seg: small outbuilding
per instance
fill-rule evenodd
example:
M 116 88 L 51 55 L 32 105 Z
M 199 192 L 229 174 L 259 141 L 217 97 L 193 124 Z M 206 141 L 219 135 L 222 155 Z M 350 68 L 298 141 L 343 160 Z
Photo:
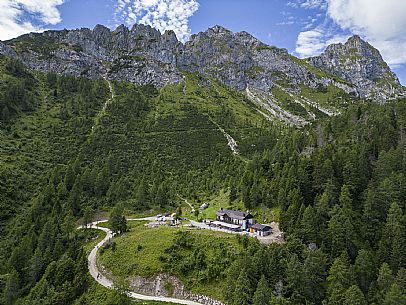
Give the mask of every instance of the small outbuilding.
M 272 232 L 272 230 L 270 226 L 261 224 L 255 224 L 250 227 L 250 233 L 257 234 L 255 235 L 262 236 L 267 236 L 271 234 Z
M 207 203 L 205 203 L 201 205 L 199 209 L 202 210 L 204 210 L 208 208 L 209 206 L 209 204 Z

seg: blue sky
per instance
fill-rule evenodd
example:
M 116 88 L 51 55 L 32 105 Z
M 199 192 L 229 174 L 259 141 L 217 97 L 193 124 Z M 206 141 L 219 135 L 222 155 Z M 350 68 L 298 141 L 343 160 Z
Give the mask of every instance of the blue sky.
M 218 24 L 235 31 L 247 31 L 266 43 L 287 49 L 291 53 L 302 58 L 319 54 L 329 43 L 344 42 L 351 34 L 358 34 L 379 49 L 386 60 L 406 86 L 406 0 L 226 0 L 0 0 L 0 40 L 6 40 L 27 32 L 48 29 L 56 29 L 86 27 L 92 28 L 99 23 L 113 28 L 122 23 L 130 26 L 134 23 L 146 23 L 156 27 L 162 31 L 166 29 L 173 29 L 180 40 L 186 41 L 191 34 L 199 32 Z

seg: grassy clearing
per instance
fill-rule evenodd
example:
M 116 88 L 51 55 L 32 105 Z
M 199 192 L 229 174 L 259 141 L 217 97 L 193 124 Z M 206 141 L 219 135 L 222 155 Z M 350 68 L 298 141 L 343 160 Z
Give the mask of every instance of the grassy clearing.
M 269 224 L 273 221 L 275 222 L 279 222 L 280 220 L 280 215 L 281 211 L 279 207 L 275 207 L 271 209 L 264 207 L 260 207 L 258 208 L 257 208 L 252 212 L 256 220 L 261 223 L 265 223 Z
M 129 222 L 130 228 L 130 232 L 114 239 L 117 246 L 115 251 L 110 249 L 99 255 L 99 263 L 107 268 L 115 276 L 126 276 L 137 275 L 149 277 L 162 271 L 164 267 L 159 258 L 163 253 L 164 249 L 170 246 L 172 243 L 176 229 L 166 227 L 146 229 L 143 222 Z
M 216 219 L 216 212 L 223 208 L 223 209 L 240 210 L 242 211 L 245 210 L 243 203 L 241 201 L 237 201 L 230 203 L 229 198 L 229 191 L 222 189 L 217 195 L 202 201 L 196 202 L 197 201 L 188 200 L 192 205 L 197 210 L 203 202 L 207 202 L 209 205 L 209 207 L 203 211 L 199 210 L 199 215 L 197 216 L 191 212 L 190 206 L 183 202 L 183 216 L 191 219 L 196 221 L 200 221 L 204 219 Z M 278 222 L 280 221 L 280 208 L 276 207 L 270 209 L 266 207 L 258 207 L 251 211 L 257 221 L 261 223 L 269 223 L 273 221 Z
M 323 106 L 330 107 L 332 106 L 337 108 L 341 108 L 344 106 L 343 102 L 349 98 L 349 95 L 344 92 L 343 90 L 336 87 L 332 85 L 327 86 L 324 91 L 319 91 L 319 90 L 307 87 L 308 86 L 301 85 L 301 94 L 308 99 L 317 103 Z
M 199 215 L 197 216 L 191 212 L 190 206 L 185 203 L 183 205 L 183 210 L 184 216 L 189 218 L 193 220 L 212 219 L 216 219 L 216 212 L 220 210 L 221 208 L 226 209 L 234 209 L 239 210 L 243 209 L 243 204 L 240 202 L 236 202 L 230 203 L 229 198 L 229 191 L 222 189 L 217 195 L 209 197 L 204 200 L 199 200 L 199 202 L 193 201 L 188 199 L 188 202 L 191 203 L 194 208 L 197 209 L 205 202 L 209 204 L 208 208 L 204 210 L 199 210 Z
M 215 280 L 205 281 L 204 284 L 200 281 L 202 273 L 211 271 L 203 270 L 199 272 L 190 271 L 186 274 L 179 272 L 177 268 L 181 265 L 188 262 L 188 257 L 192 257 L 196 251 L 203 251 L 204 253 L 207 266 L 215 267 L 219 260 L 219 255 L 228 259 L 235 258 L 241 250 L 241 246 L 238 242 L 236 236 L 226 233 L 203 230 L 193 230 L 186 228 L 174 228 L 168 227 L 150 228 L 146 228 L 143 222 L 131 221 L 130 223 L 130 232 L 115 238 L 116 248 L 114 251 L 110 248 L 98 256 L 99 264 L 107 268 L 115 278 L 126 278 L 130 276 L 140 276 L 149 277 L 161 272 L 169 272 L 179 277 L 188 289 L 195 293 L 205 294 L 216 298 L 221 299 L 224 291 L 224 280 Z M 182 262 L 178 262 L 176 266 L 167 262 L 168 254 L 165 250 L 173 246 L 178 232 L 190 232 L 193 242 L 193 247 L 182 249 L 180 255 L 186 260 Z M 224 255 L 225 252 L 229 254 Z
M 282 108 L 290 112 L 295 115 L 300 116 L 307 118 L 308 116 L 307 110 L 302 106 L 298 103 L 295 102 L 294 98 L 284 91 L 277 87 L 273 87 L 275 88 L 272 88 L 272 94 L 276 99 L 276 100 L 280 105 Z
M 111 226 L 109 221 L 105 222 L 101 222 L 96 225 L 103 228 L 107 228 L 111 229 Z
M 116 297 L 114 291 L 106 288 L 91 280 L 91 284 L 86 294 L 79 300 L 74 305 L 84 304 L 81 301 L 86 300 L 85 304 L 92 305 L 106 304 L 110 304 L 110 301 Z M 94 229 L 80 229 L 79 232 L 80 236 L 84 241 L 84 248 L 87 253 L 91 253 L 90 252 L 95 246 L 98 243 L 105 237 L 106 233 L 102 231 Z M 133 304 L 148 305 L 172 305 L 175 303 L 171 303 L 151 301 L 133 300 Z M 138 225 L 134 222 L 130 222 L 130 227 L 135 227 Z

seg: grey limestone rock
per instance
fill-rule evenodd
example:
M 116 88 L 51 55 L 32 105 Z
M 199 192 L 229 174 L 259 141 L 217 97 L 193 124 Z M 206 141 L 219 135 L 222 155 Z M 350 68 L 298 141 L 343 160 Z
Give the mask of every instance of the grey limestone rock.
M 315 88 L 332 84 L 348 93 L 352 93 L 361 97 L 381 99 L 394 98 L 404 95 L 405 90 L 376 49 L 356 36 L 352 37 L 346 44 L 337 44 L 329 46 L 320 56 L 304 60 L 299 59 L 289 54 L 286 50 L 264 44 L 247 32 L 234 33 L 224 27 L 216 26 L 205 31 L 191 36 L 190 40 L 184 44 L 180 43 L 172 30 L 162 33 L 148 25 L 136 24 L 130 29 L 122 24 L 112 31 L 103 25 L 97 25 L 93 30 L 85 28 L 72 30 L 50 31 L 39 34 L 31 33 L 6 42 L 0 42 L 0 54 L 20 59 L 31 69 L 48 72 L 93 78 L 105 77 L 112 80 L 128 81 L 138 85 L 151 84 L 159 88 L 169 84 L 180 83 L 184 81 L 183 71 L 199 73 L 207 78 L 217 79 L 224 84 L 240 91 L 251 87 L 268 93 L 277 83 L 293 93 L 300 93 L 300 85 Z
M 358 95 L 362 97 L 381 100 L 400 97 L 405 95 L 405 88 L 401 86 L 397 77 L 390 69 L 377 49 L 376 49 L 367 42 L 363 41 L 359 36 L 355 35 L 348 39 L 345 44 L 332 44 L 319 56 L 308 59 L 309 63 L 322 70 L 338 76 L 355 85 Z

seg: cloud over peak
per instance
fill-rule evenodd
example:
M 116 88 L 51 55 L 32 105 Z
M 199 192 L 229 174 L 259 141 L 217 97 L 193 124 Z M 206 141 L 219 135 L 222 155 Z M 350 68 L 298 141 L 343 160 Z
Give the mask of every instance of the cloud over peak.
M 299 56 L 303 58 L 315 56 L 321 54 L 328 45 L 337 43 L 344 42 L 349 38 L 349 35 L 345 35 L 335 34 L 332 32 L 327 32 L 322 26 L 313 30 L 306 31 L 299 33 L 296 45 L 296 52 Z
M 390 65 L 394 66 L 406 63 L 406 1 L 392 0 L 325 0 L 326 4 L 324 9 L 326 16 L 325 22 L 310 30 L 308 29 L 300 33 L 297 41 L 296 52 L 299 56 L 304 57 L 312 56 L 317 54 L 333 41 L 342 41 L 351 34 L 358 34 L 380 50 L 384 58 Z M 300 1 L 300 3 L 317 3 L 317 0 Z
M 179 40 L 183 41 L 187 40 L 191 33 L 188 22 L 190 17 L 199 9 L 199 3 L 195 0 L 118 0 L 116 7 L 115 16 L 117 22 L 122 22 L 128 25 L 139 23 L 149 25 L 156 28 L 162 32 L 166 30 L 173 30 L 176 34 Z

